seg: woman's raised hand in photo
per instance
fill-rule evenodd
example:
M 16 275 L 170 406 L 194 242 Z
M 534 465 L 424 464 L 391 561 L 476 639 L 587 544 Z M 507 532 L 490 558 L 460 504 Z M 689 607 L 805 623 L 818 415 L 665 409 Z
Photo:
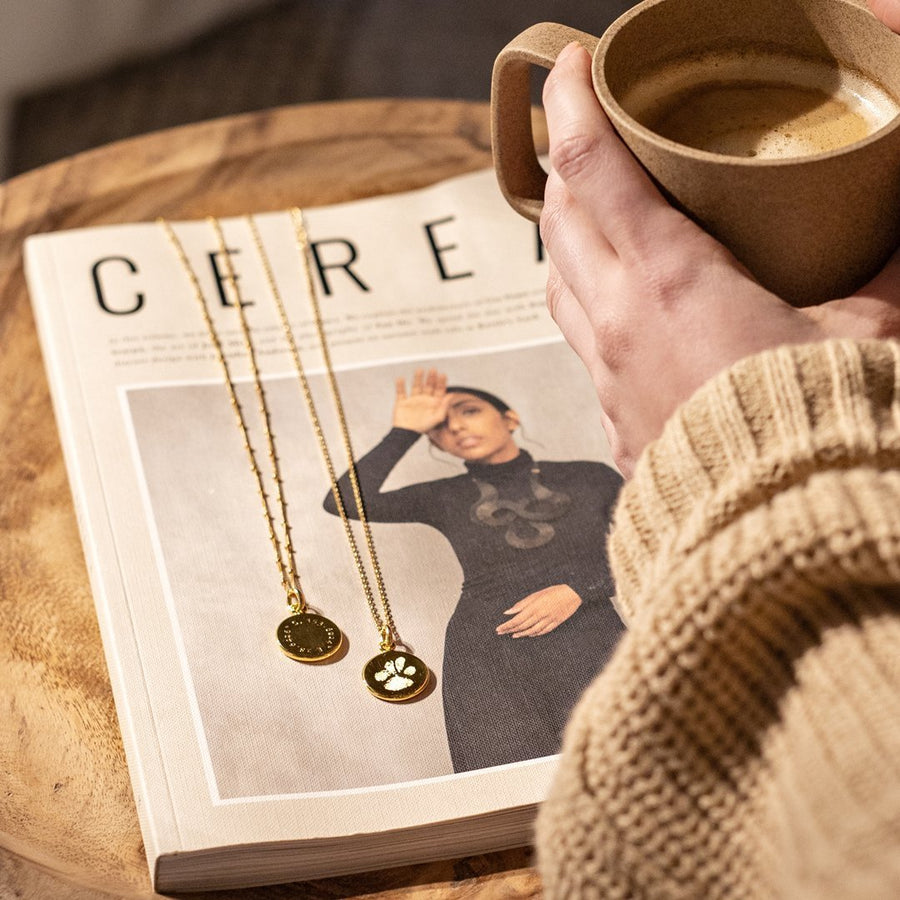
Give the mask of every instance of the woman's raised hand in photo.
M 396 380 L 396 391 L 393 418 L 393 426 L 419 432 L 424 434 L 441 424 L 446 419 L 448 410 L 448 400 L 446 391 L 447 381 L 446 375 L 432 368 L 427 371 L 419 369 L 414 372 L 408 393 L 406 386 L 406 380 L 403 376 Z

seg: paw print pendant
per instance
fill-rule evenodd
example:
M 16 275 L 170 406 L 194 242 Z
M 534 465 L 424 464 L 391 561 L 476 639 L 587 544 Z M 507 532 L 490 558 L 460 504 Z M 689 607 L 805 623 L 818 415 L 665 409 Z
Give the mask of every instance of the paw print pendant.
M 429 682 L 430 674 L 426 665 L 417 657 L 407 652 L 399 650 L 387 650 L 372 658 L 363 669 L 363 677 L 370 692 L 380 699 L 393 702 L 411 699 L 421 693 Z

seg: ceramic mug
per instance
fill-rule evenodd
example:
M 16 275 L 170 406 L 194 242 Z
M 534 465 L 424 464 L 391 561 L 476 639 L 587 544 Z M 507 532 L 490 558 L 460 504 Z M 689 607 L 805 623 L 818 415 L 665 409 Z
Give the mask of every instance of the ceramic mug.
M 552 67 L 561 49 L 575 39 L 592 53 L 593 90 L 620 136 L 670 200 L 727 246 L 764 286 L 795 305 L 807 305 L 850 294 L 877 273 L 900 240 L 900 38 L 852 0 L 645 0 L 616 20 L 600 39 L 551 22 L 531 27 L 505 46 L 495 62 L 492 87 L 492 134 L 495 168 L 501 189 L 511 206 L 532 221 L 539 221 L 546 176 L 535 154 L 530 115 L 530 66 Z M 820 105 L 835 102 L 847 115 L 843 132 L 834 123 L 821 127 Z M 734 113 L 739 118 L 734 135 L 715 138 L 744 145 L 719 147 L 708 136 Z M 739 136 L 756 113 L 773 117 L 757 135 Z M 770 94 L 776 99 L 776 112 L 759 108 Z

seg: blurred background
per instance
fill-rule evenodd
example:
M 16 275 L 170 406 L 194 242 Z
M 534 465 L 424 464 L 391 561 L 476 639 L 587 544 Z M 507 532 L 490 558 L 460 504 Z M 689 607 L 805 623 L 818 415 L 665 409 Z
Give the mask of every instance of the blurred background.
M 126 137 L 181 124 L 286 104 L 367 97 L 428 97 L 488 100 L 492 62 L 497 52 L 520 31 L 538 21 L 557 21 L 598 34 L 635 0 L 282 0 L 0 0 L 0 180 L 83 150 Z

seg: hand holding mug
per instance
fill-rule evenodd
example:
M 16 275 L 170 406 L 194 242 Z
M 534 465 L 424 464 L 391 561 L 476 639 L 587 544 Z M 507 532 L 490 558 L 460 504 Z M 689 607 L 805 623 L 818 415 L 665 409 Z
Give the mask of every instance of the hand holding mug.
M 900 336 L 900 254 L 896 254 L 878 277 L 854 296 L 799 310 L 759 285 L 724 247 L 667 202 L 613 130 L 591 88 L 589 55 L 575 44 L 565 50 L 547 80 L 544 99 L 550 136 L 552 170 L 548 179 L 541 230 L 551 261 L 547 301 L 561 331 L 588 367 L 603 408 L 604 424 L 617 463 L 627 476 L 646 443 L 656 437 L 675 408 L 709 377 L 746 355 L 787 342 L 811 341 L 833 336 L 857 337 Z

